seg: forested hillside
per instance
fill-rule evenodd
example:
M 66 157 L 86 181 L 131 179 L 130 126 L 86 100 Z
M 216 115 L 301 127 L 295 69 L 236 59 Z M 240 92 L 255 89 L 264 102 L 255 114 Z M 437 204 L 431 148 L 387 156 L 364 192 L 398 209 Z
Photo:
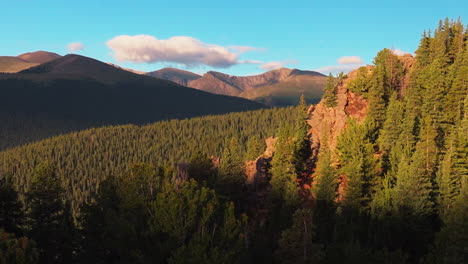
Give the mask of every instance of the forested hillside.
M 21 263 L 18 258 L 30 263 L 335 263 L 465 263 L 468 253 L 468 33 L 461 21 L 440 21 L 434 33 L 424 33 L 415 55 L 398 56 L 386 48 L 377 54 L 372 65 L 328 79 L 323 100 L 317 105 L 307 106 L 303 97 L 298 107 L 264 110 L 175 121 L 165 121 L 146 126 L 121 126 L 92 129 L 49 139 L 0 153 L 0 177 L 2 201 L 0 205 L 0 237 L 0 260 L 10 263 Z
M 56 173 L 63 182 L 63 186 L 70 191 L 68 195 L 75 210 L 81 203 L 89 200 L 90 194 L 96 192 L 100 182 L 110 175 L 117 176 L 125 172 L 135 163 L 145 163 L 159 165 L 167 164 L 173 166 L 178 163 L 190 161 L 191 156 L 199 152 L 219 157 L 232 138 L 236 139 L 239 144 L 239 155 L 243 156 L 246 151 L 248 139 L 253 139 L 261 145 L 256 157 L 262 152 L 265 138 L 274 135 L 281 123 L 291 121 L 294 117 L 294 108 L 279 108 L 238 113 L 181 120 L 164 121 L 145 126 L 127 125 L 92 129 L 56 137 L 0 153 L 1 172 L 5 175 L 12 173 L 16 185 L 20 188 L 22 193 L 28 191 L 34 168 L 43 162 L 52 162 L 56 167 Z
M 181 86 L 171 82 L 146 76 L 138 75 L 86 57 L 75 55 L 67 55 L 16 74 L 0 74 L 0 123 L 0 150 L 56 135 L 99 126 L 130 124 L 143 125 L 162 120 L 193 117 L 212 114 L 218 114 L 266 108 L 266 106 L 244 99 L 226 96 L 216 95 Z

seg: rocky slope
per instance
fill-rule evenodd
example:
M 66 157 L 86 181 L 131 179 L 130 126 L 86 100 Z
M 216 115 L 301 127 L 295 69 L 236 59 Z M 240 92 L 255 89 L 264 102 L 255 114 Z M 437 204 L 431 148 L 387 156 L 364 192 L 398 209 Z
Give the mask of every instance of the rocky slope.
M 328 145 L 332 152 L 335 150 L 338 136 L 344 129 L 348 120 L 352 118 L 360 122 L 364 120 L 366 116 L 368 108 L 368 101 L 360 95 L 351 91 L 347 88 L 348 84 L 357 77 L 357 69 L 347 74 L 347 77 L 343 79 L 341 83 L 338 84 L 336 92 L 337 96 L 337 106 L 333 107 L 327 107 L 323 101 L 316 105 L 312 105 L 309 109 L 309 114 L 310 118 L 308 121 L 310 128 L 311 142 L 311 146 L 315 155 L 319 152 L 320 146 L 324 144 Z M 366 69 L 370 72 L 373 68 L 369 65 Z
M 171 68 L 166 68 L 161 70 L 147 74 L 147 75 L 173 81 L 183 85 L 212 93 L 225 95 L 236 96 L 261 102 L 273 106 L 280 106 L 296 104 L 300 95 L 303 94 L 309 103 L 317 103 L 320 99 L 323 93 L 323 88 L 326 83 L 326 77 L 319 73 L 311 71 L 304 71 L 284 68 L 267 72 L 262 74 L 251 76 L 235 76 L 213 71 L 208 72 L 202 76 L 197 75 L 189 72 Z

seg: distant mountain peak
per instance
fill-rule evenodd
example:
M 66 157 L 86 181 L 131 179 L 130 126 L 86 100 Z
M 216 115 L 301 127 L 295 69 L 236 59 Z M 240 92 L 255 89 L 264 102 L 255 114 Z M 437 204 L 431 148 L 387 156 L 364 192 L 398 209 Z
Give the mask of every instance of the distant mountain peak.
M 33 52 L 30 52 L 19 55 L 17 57 L 30 62 L 37 63 L 41 64 L 47 62 L 61 57 L 59 54 L 51 52 L 45 51 L 37 51 Z
M 157 78 L 168 80 L 177 83 L 181 85 L 188 86 L 188 82 L 201 78 L 202 76 L 196 74 L 189 71 L 173 68 L 167 67 L 169 68 L 163 68 L 159 70 L 151 72 L 146 73 L 146 75 Z

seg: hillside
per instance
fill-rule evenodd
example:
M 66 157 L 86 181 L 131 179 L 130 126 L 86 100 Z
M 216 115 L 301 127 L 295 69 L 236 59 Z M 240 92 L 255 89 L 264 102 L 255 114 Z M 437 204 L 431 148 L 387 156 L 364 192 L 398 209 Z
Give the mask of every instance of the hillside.
M 0 129 L 0 149 L 21 144 L 50 136 L 96 126 L 124 124 L 145 124 L 161 120 L 177 118 L 185 118 L 210 114 L 218 114 L 265 108 L 260 104 L 240 98 L 216 95 L 181 86 L 168 81 L 135 74 L 114 67 L 96 60 L 76 55 L 68 55 L 29 69 L 17 74 L 6 74 L 0 75 L 0 117 L 2 125 Z
M 15 73 L 34 66 L 38 65 L 38 63 L 35 63 L 27 61 L 17 57 L 5 56 L 0 56 L 0 73 Z
M 164 68 L 157 71 L 149 72 L 145 74 L 149 76 L 167 80 L 172 81 L 179 84 L 184 86 L 188 86 L 189 82 L 197 79 L 201 78 L 201 76 L 197 74 L 191 72 L 173 68 Z
M 182 162 L 188 162 L 194 154 L 200 151 L 212 155 L 220 156 L 232 137 L 239 140 L 240 155 L 246 152 L 248 139 L 257 137 L 262 149 L 262 142 L 266 138 L 274 135 L 279 127 L 283 122 L 293 122 L 295 108 L 277 108 L 213 116 L 209 116 L 182 120 L 163 121 L 143 126 L 130 125 L 95 128 L 51 138 L 27 145 L 0 152 L 0 176 L 10 172 L 16 167 L 16 173 L 25 177 L 17 178 L 19 187 L 23 190 L 28 190 L 29 175 L 37 164 L 48 160 L 57 165 L 58 176 L 63 180 L 67 189 L 73 188 L 73 192 L 68 194 L 73 203 L 75 210 L 84 201 L 88 200 L 90 193 L 95 192 L 101 181 L 110 175 L 118 175 L 129 167 L 133 162 L 147 162 L 153 164 L 163 164 L 168 163 L 172 165 Z M 25 157 L 29 153 L 36 157 L 26 159 L 24 164 L 20 165 L 17 162 Z
M 52 52 L 42 51 L 37 51 L 35 52 L 31 52 L 22 54 L 17 56 L 19 58 L 23 59 L 23 60 L 39 64 L 45 63 L 55 59 L 57 59 L 61 57 L 60 55 Z
M 15 57 L 11 56 L 0 56 L 0 73 L 16 73 L 21 71 L 32 67 L 61 57 L 61 56 L 55 53 L 48 52 L 44 51 L 38 51 L 36 52 L 26 53 L 19 55 Z
M 194 88 L 216 94 L 220 94 L 240 97 L 258 101 L 271 106 L 276 106 L 295 105 L 299 100 L 300 95 L 304 94 L 308 103 L 317 103 L 321 98 L 326 81 L 326 77 L 319 73 L 311 71 L 303 71 L 295 69 L 286 69 L 286 68 L 270 71 L 259 75 L 249 76 L 235 76 L 229 75 L 219 72 L 211 71 L 201 76 L 185 71 L 170 68 L 166 68 L 148 75 L 169 80 Z
M 386 47 L 376 54 L 373 64 L 327 80 L 321 101 L 315 105 L 308 105 L 303 96 L 296 107 L 266 109 L 178 120 L 163 121 L 143 126 L 127 125 L 96 128 L 55 137 L 0 152 L 0 256 L 17 256 L 19 260 L 32 259 L 31 263 L 230 263 L 311 263 L 457 264 L 466 262 L 468 243 L 468 52 L 468 34 L 461 20 L 446 19 L 431 33 L 424 33 L 414 56 L 409 54 L 401 56 Z M 101 89 L 95 83 L 118 90 L 121 83 L 112 84 L 89 77 L 81 87 L 91 87 L 87 95 L 92 96 Z M 209 73 L 235 89 L 243 82 L 238 79 L 218 73 Z M 156 80 L 142 76 L 141 83 L 132 80 L 132 90 Z M 277 79 L 289 78 L 291 73 L 274 72 Z M 54 70 L 53 76 L 70 76 Z M 33 95 L 39 99 L 42 88 Z M 68 85 L 61 85 L 61 90 L 69 90 Z M 262 83 L 266 78 L 249 81 Z M 91 107 L 90 116 L 97 114 Z

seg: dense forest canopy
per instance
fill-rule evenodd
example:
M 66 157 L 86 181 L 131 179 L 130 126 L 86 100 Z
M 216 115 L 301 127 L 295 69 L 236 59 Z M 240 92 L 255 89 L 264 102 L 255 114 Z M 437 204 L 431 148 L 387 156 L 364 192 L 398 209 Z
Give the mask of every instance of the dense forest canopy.
M 398 56 L 386 48 L 376 55 L 373 66 L 365 67 L 347 75 L 330 76 L 322 102 L 309 110 L 303 99 L 298 107 L 264 110 L 157 123 L 147 126 L 120 126 L 89 130 L 57 137 L 5 151 L 0 154 L 1 195 L 0 218 L 0 261 L 13 263 L 320 263 L 465 263 L 468 253 L 468 31 L 460 21 L 446 19 L 432 32 L 424 33 L 415 56 Z M 332 113 L 345 104 L 350 108 L 357 102 L 364 104 L 365 115 L 360 118 L 346 117 L 346 126 L 337 136 L 328 129 L 323 130 L 318 146 L 312 139 L 308 122 L 321 112 Z M 266 146 L 265 138 L 273 135 L 275 144 Z M 323 128 L 338 121 L 322 119 Z

